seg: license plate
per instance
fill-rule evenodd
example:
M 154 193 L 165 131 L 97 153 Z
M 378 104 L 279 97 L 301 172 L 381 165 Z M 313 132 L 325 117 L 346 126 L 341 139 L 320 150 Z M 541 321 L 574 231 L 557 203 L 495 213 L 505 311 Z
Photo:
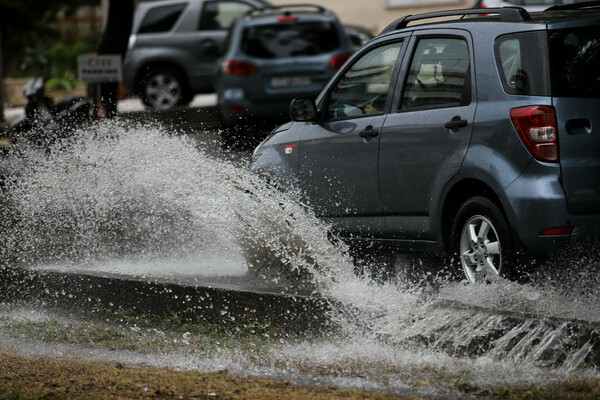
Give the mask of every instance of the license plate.
M 270 80 L 270 86 L 274 88 L 285 87 L 292 87 L 307 86 L 311 84 L 311 80 L 309 76 L 283 76 L 281 77 L 272 77 Z

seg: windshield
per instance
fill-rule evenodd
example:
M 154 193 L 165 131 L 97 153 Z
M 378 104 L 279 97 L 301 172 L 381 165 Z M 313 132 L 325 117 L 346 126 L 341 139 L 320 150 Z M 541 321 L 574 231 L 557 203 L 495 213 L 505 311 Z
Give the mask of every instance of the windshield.
M 277 58 L 316 55 L 333 51 L 339 47 L 339 38 L 334 25 L 327 22 L 296 22 L 294 23 L 282 23 L 250 27 L 244 30 L 242 41 L 242 51 L 249 56 L 261 58 Z
M 563 97 L 600 98 L 600 30 L 598 26 L 590 26 L 588 27 L 554 30 L 550 32 L 551 75 L 553 95 Z

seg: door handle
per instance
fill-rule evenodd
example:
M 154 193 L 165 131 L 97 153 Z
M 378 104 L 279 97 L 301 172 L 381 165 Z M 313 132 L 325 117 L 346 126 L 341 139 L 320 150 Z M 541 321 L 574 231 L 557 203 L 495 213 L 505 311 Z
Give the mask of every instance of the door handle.
M 468 125 L 468 121 L 463 119 L 462 120 L 460 116 L 455 116 L 450 121 L 445 124 L 445 128 L 446 128 L 454 132 L 463 127 L 465 127 Z
M 359 136 L 363 138 L 370 138 L 375 137 L 379 134 L 378 130 L 374 129 L 372 125 L 368 125 L 363 131 L 359 132 Z
M 199 44 L 200 44 L 203 54 L 210 56 L 214 56 L 218 55 L 219 51 L 219 47 L 215 40 L 208 38 L 204 39 L 202 39 Z

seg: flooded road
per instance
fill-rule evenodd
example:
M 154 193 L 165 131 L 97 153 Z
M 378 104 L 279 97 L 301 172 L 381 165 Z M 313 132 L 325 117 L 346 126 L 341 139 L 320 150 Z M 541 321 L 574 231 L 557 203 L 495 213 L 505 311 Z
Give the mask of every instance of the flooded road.
M 192 108 L 185 114 L 198 113 L 194 127 L 181 130 L 175 117 L 146 122 L 142 114 L 100 124 L 80 132 L 70 143 L 49 153 L 28 149 L 18 157 L 2 159 L 2 168 L 8 175 L 4 191 L 1 223 L 3 235 L 0 271 L 28 271 L 11 283 L 16 297 L 24 287 L 34 288 L 30 308 L 6 307 L 5 324 L 52 315 L 44 308 L 52 298 L 81 299 L 95 307 L 100 300 L 118 309 L 120 300 L 150 298 L 161 305 L 199 305 L 237 322 L 246 315 L 261 317 L 256 304 L 285 303 L 272 318 L 283 326 L 306 323 L 310 318 L 327 320 L 323 331 L 276 338 L 259 352 L 249 348 L 214 345 L 209 353 L 192 346 L 193 341 L 175 348 L 145 352 L 104 351 L 104 356 L 179 368 L 224 369 L 236 373 L 407 394 L 438 398 L 464 398 L 468 392 L 458 387 L 461 382 L 484 391 L 512 385 L 545 385 L 579 376 L 598 379 L 600 313 L 598 248 L 587 246 L 536 268 L 528 284 L 500 280 L 487 285 L 469 285 L 447 279 L 440 270 L 449 262 L 409 255 L 372 259 L 370 269 L 387 268 L 385 280 L 358 273 L 347 246 L 333 238 L 327 226 L 291 195 L 275 191 L 247 171 L 250 150 L 221 151 L 213 122 Z M 249 293 L 244 299 L 224 300 L 202 288 L 223 289 Z M 34 282 L 28 273 L 81 277 Z M 79 317 L 60 314 L 71 331 L 78 331 Z M 48 351 L 68 351 L 59 346 L 34 342 Z M 79 346 L 74 351 L 99 355 L 102 351 Z M 122 286 L 110 286 L 112 281 L 131 281 L 130 292 Z M 313 308 L 312 299 L 325 299 L 326 305 Z M 2 344 L 16 339 L 2 335 Z M 129 303 L 121 308 L 138 307 L 140 303 Z M 431 376 L 442 373 L 446 377 L 435 380 Z

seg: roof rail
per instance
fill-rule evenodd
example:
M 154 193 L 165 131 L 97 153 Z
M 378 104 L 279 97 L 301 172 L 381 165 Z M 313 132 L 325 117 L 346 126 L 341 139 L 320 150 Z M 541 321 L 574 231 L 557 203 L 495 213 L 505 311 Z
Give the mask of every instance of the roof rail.
M 567 10 L 574 10 L 586 8 L 595 8 L 600 7 L 600 1 L 587 1 L 585 2 L 573 3 L 567 4 L 555 5 L 550 7 L 543 11 Z
M 485 15 L 494 14 L 499 15 L 501 20 L 508 22 L 517 22 L 530 21 L 531 18 L 528 12 L 524 9 L 520 7 L 500 7 L 498 8 L 474 9 L 467 9 L 449 10 L 426 13 L 414 15 L 408 15 L 398 19 L 386 27 L 381 33 L 385 33 L 404 28 L 411 22 L 426 19 L 443 17 L 456 16 L 478 15 L 487 14 Z
M 286 5 L 274 6 L 269 6 L 258 8 L 250 9 L 243 15 L 248 16 L 280 12 L 284 8 L 284 14 L 290 15 L 294 9 L 307 9 L 305 10 L 296 10 L 299 11 L 311 11 L 321 13 L 328 11 L 324 8 L 318 5 L 312 4 L 290 4 Z

